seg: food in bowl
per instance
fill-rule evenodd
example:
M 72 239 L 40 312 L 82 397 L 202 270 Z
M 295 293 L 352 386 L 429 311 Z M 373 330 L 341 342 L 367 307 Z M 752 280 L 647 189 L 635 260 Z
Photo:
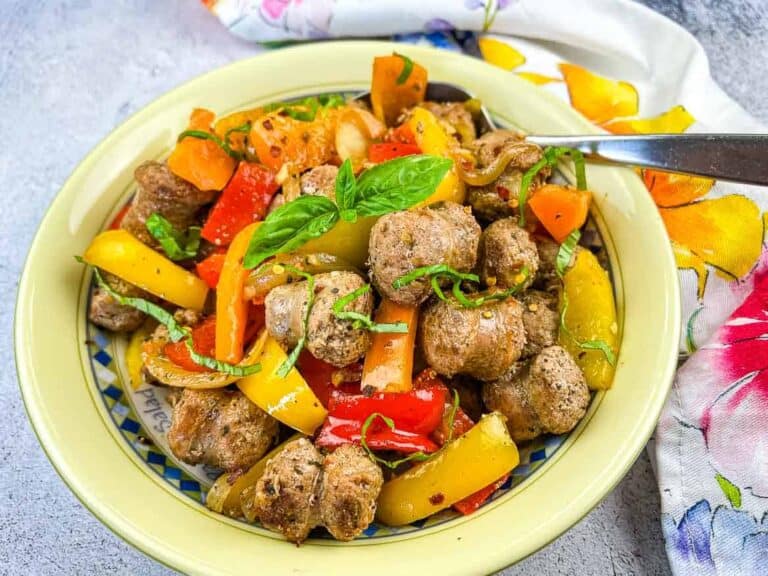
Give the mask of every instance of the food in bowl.
M 166 162 L 146 162 L 136 169 L 137 193 L 82 257 L 94 270 L 96 285 L 90 304 L 89 319 L 100 327 L 129 334 L 126 362 L 133 382 L 170 387 L 173 412 L 167 443 L 176 459 L 222 470 L 206 497 L 211 510 L 260 524 L 298 543 L 320 526 L 340 541 L 358 537 L 374 519 L 395 526 L 412 523 L 450 507 L 465 515 L 480 508 L 518 463 L 517 443 L 574 429 L 587 410 L 591 389 L 609 389 L 619 346 L 611 279 L 591 251 L 578 245 L 591 202 L 580 154 L 567 148 L 541 149 L 508 129 L 477 134 L 478 102 L 426 102 L 427 71 L 405 56 L 376 57 L 369 104 L 329 94 L 237 112 L 216 121 L 212 112 L 196 109 Z M 571 156 L 577 173 L 576 187 L 551 182 L 552 171 L 561 156 Z

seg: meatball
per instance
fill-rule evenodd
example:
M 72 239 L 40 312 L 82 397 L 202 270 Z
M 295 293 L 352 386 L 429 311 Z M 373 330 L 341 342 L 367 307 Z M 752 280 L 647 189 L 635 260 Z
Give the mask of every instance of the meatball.
M 320 498 L 320 515 L 322 523 L 337 540 L 348 541 L 360 534 L 373 521 L 376 509 L 376 502 L 383 483 L 383 476 L 381 470 L 365 453 L 361 447 L 352 444 L 342 446 L 326 457 L 323 467 L 323 486 Z
M 370 345 L 370 335 L 366 330 L 353 328 L 351 321 L 339 319 L 333 312 L 333 307 L 337 300 L 363 287 L 365 283 L 359 275 L 345 270 L 315 275 L 315 295 L 307 326 L 306 348 L 317 358 L 338 367 L 344 367 L 354 362 L 364 355 Z M 295 347 L 303 333 L 308 298 L 306 281 L 275 287 L 265 298 L 266 326 L 271 335 L 286 347 Z M 373 297 L 369 291 L 346 305 L 345 310 L 369 315 L 373 308 Z
M 144 313 L 130 306 L 126 306 L 121 304 L 107 292 L 100 288 L 96 288 L 92 295 L 89 307 L 89 318 L 91 322 L 108 330 L 116 332 L 131 332 L 139 328 L 143 323 L 146 317 Z M 137 287 L 122 280 L 114 275 L 102 272 L 105 282 L 116 292 L 125 296 L 147 298 L 147 293 Z
M 530 290 L 523 295 L 522 299 L 523 307 L 523 320 L 526 336 L 526 343 L 523 350 L 523 356 L 528 357 L 537 354 L 544 348 L 556 344 L 559 326 L 559 315 L 557 311 L 557 297 L 553 294 L 534 290 Z
M 590 398 L 583 374 L 568 353 L 560 346 L 551 346 L 544 349 L 528 363 L 518 363 L 497 381 L 485 383 L 482 390 L 483 400 L 488 409 L 498 411 L 505 415 L 510 435 L 514 441 L 520 442 L 532 439 L 542 433 L 562 434 L 573 429 L 585 414 Z
M 560 285 L 559 279 L 556 270 L 556 261 L 559 250 L 559 245 L 550 239 L 537 237 L 535 240 L 539 259 L 539 268 L 537 276 L 534 281 L 533 286 L 539 289 L 549 292 L 555 291 Z
M 462 144 L 470 144 L 476 137 L 476 131 L 472 115 L 467 109 L 463 102 L 448 102 L 442 103 L 427 101 L 419 105 L 428 110 L 447 125 L 449 134 L 456 134 Z
M 420 345 L 428 364 L 438 372 L 448 376 L 463 374 L 485 381 L 494 380 L 503 375 L 520 356 L 525 342 L 525 336 L 522 318 L 523 309 L 520 303 L 511 297 L 505 300 L 490 301 L 477 308 L 465 308 L 453 299 L 435 301 L 425 308 L 421 317 L 418 336 Z
M 278 422 L 245 397 L 241 392 L 223 389 L 213 389 L 203 390 L 185 389 L 174 404 L 170 427 L 167 436 L 170 449 L 175 456 L 189 464 L 205 464 L 228 471 L 247 469 L 258 461 L 266 452 L 278 436 Z
M 400 304 L 413 307 L 422 303 L 430 295 L 431 287 L 428 277 L 420 278 L 399 289 L 393 288 L 393 282 L 416 268 L 437 264 L 445 264 L 463 272 L 471 270 L 475 265 L 481 229 L 467 208 L 454 203 L 446 202 L 418 209 L 391 213 L 380 218 L 372 229 L 369 243 L 370 267 L 373 282 L 382 295 Z
M 458 375 L 451 379 L 448 383 L 449 388 L 457 391 L 459 398 L 459 405 L 462 409 L 473 421 L 477 422 L 483 414 L 483 407 L 479 383 L 471 378 L 463 375 Z
M 283 534 L 289 541 L 299 543 L 305 540 L 310 532 L 320 521 L 320 496 L 322 485 L 323 457 L 308 439 L 301 438 L 290 443 L 273 458 L 268 461 L 263 475 L 243 503 L 243 507 L 251 509 L 265 527 Z
M 331 165 L 322 165 L 314 168 L 303 174 L 300 179 L 300 195 L 324 196 L 335 202 L 335 184 L 338 171 L 338 167 Z
M 501 154 L 506 149 L 513 149 L 515 153 L 510 165 L 513 169 L 526 171 L 539 161 L 542 156 L 542 149 L 538 145 L 525 141 L 525 136 L 521 133 L 501 129 L 488 132 L 476 140 L 472 145 L 479 164 L 484 167 L 491 165 Z
M 536 412 L 543 428 L 552 434 L 561 434 L 572 430 L 585 414 L 590 400 L 589 391 L 583 374 L 568 352 L 560 346 L 550 346 L 542 350 L 532 361 L 529 369 L 528 384 L 531 405 Z
M 537 413 L 533 408 L 530 401 L 527 380 L 528 365 L 524 362 L 518 362 L 513 365 L 511 369 L 496 381 L 485 383 L 482 388 L 482 396 L 485 406 L 491 411 L 497 411 L 503 414 L 507 420 L 507 425 L 511 438 L 516 442 L 522 442 L 535 438 L 543 432 Z
M 146 228 L 146 220 L 155 212 L 168 220 L 178 230 L 183 230 L 196 223 L 196 218 L 201 207 L 211 202 L 216 195 L 217 191 L 200 191 L 196 187 L 175 175 L 166 164 L 150 161 L 142 164 L 135 170 L 134 175 L 138 185 L 138 189 L 127 212 L 121 223 L 121 228 L 127 230 L 143 242 L 153 247 L 158 247 L 158 243 Z
M 480 246 L 479 268 L 481 280 L 490 286 L 509 288 L 519 285 L 524 289 L 530 285 L 535 277 L 539 267 L 539 261 L 537 248 L 527 231 L 519 227 L 514 218 L 506 218 L 495 222 L 484 230 L 481 237 Z

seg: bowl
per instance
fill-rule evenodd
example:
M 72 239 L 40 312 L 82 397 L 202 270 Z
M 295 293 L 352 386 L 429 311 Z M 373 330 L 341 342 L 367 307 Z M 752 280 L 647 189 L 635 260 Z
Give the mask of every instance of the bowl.
M 423 572 L 447 574 L 486 573 L 501 569 L 543 547 L 585 516 L 627 472 L 652 432 L 670 386 L 676 364 L 680 322 L 677 270 L 663 224 L 642 182 L 631 169 L 588 165 L 588 182 L 594 194 L 593 219 L 602 236 L 612 269 L 622 341 L 612 390 L 595 394 L 586 417 L 569 436 L 544 439 L 523 450 L 523 461 L 509 485 L 479 511 L 464 518 L 447 514 L 399 530 L 376 525 L 350 544 L 314 537 L 297 549 L 269 531 L 209 512 L 201 502 L 214 471 L 186 466 L 174 460 L 162 446 L 166 415 L 161 398 L 130 390 L 121 358 L 124 341 L 96 330 L 85 321 L 91 276 L 72 256 L 82 254 L 92 238 L 105 227 L 134 190 L 133 169 L 142 162 L 167 156 L 193 107 L 203 106 L 222 114 L 250 106 L 317 92 L 364 90 L 369 85 L 372 57 L 399 50 L 425 66 L 433 80 L 459 84 L 478 96 L 501 123 L 539 134 L 594 133 L 600 131 L 551 93 L 479 60 L 429 48 L 366 41 L 313 44 L 271 52 L 218 69 L 171 91 L 130 118 L 100 143 L 75 170 L 51 205 L 32 244 L 19 287 L 15 324 L 16 362 L 24 404 L 39 441 L 58 473 L 83 504 L 115 533 L 160 562 L 189 574 L 241 574 L 246 568 L 266 573 L 394 574 Z

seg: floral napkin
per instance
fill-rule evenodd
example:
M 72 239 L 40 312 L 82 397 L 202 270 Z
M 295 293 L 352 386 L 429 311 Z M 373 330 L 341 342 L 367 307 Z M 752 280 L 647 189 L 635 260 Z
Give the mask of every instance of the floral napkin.
M 683 296 L 682 364 L 649 451 L 655 462 L 663 509 L 662 522 L 670 564 L 675 574 L 705 576 L 710 574 L 747 575 L 768 573 L 768 288 L 768 256 L 764 235 L 768 194 L 756 188 L 642 169 L 639 173 L 655 201 L 666 226 L 678 264 Z M 621 0 L 589 0 L 575 4 L 568 0 L 464 0 L 392 0 L 386 3 L 355 0 L 209 0 L 205 3 L 233 33 L 251 41 L 276 44 L 297 39 L 320 39 L 329 37 L 392 36 L 397 40 L 470 53 L 559 95 L 590 120 L 612 133 L 682 132 L 687 131 L 756 132 L 764 130 L 712 81 L 703 49 L 686 31 L 643 6 Z

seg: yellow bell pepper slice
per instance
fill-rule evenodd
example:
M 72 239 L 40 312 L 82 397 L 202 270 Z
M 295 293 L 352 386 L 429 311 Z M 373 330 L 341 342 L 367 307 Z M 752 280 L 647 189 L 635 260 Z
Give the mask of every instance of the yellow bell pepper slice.
M 142 349 L 144 342 L 153 332 L 155 325 L 153 321 L 148 319 L 141 327 L 132 334 L 125 352 L 125 361 L 131 384 L 133 390 L 140 388 L 144 381 L 142 375 L 143 362 L 142 357 Z
M 206 495 L 206 506 L 212 511 L 225 514 L 232 517 L 239 517 L 244 515 L 244 511 L 241 505 L 241 495 L 246 488 L 256 484 L 263 475 L 268 461 L 281 452 L 289 443 L 303 436 L 296 433 L 269 452 L 247 471 L 240 475 L 225 473 L 218 478 Z
M 324 421 L 327 413 L 321 403 L 297 369 L 293 368 L 284 378 L 277 374 L 279 368 L 288 357 L 276 340 L 264 329 L 253 348 L 261 350 L 260 359 L 261 371 L 237 381 L 237 386 L 248 398 L 263 410 L 284 424 L 310 436 Z
M 519 459 L 518 451 L 507 430 L 504 417 L 499 413 L 495 412 L 485 416 L 470 430 L 446 446 L 432 458 L 415 466 L 403 474 L 385 483 L 378 499 L 377 518 L 387 525 L 396 526 L 408 524 L 431 515 L 450 506 L 494 482 L 517 466 Z
M 603 341 L 617 356 L 618 348 L 618 326 L 612 285 L 607 273 L 600 265 L 597 259 L 589 250 L 581 249 L 577 254 L 573 265 L 563 276 L 564 291 L 568 304 L 564 320 L 567 332 L 561 330 L 559 336 L 559 344 L 567 350 L 584 373 L 589 388 L 593 390 L 604 390 L 611 387 L 615 370 L 602 351 L 582 348 L 578 343 L 598 340 Z M 564 305 L 561 296 L 560 311 Z
M 108 230 L 95 237 L 85 252 L 83 258 L 87 262 L 180 307 L 188 308 L 199 311 L 203 308 L 208 292 L 208 287 L 200 278 L 174 263 L 142 242 L 125 230 Z
M 378 218 L 374 217 L 360 218 L 355 222 L 338 221 L 333 228 L 321 236 L 311 240 L 302 246 L 298 251 L 303 254 L 322 253 L 329 254 L 343 259 L 359 268 L 363 268 L 368 256 L 369 237 L 371 229 Z
M 217 360 L 230 363 L 238 363 L 243 356 L 244 337 L 248 316 L 249 303 L 243 299 L 244 285 L 249 273 L 243 266 L 243 260 L 252 236 L 261 222 L 256 222 L 246 227 L 237 234 L 228 249 L 225 258 L 216 291 L 216 321 L 215 354 Z
M 416 107 L 407 123 L 415 138 L 416 143 L 421 149 L 424 154 L 452 158 L 450 152 L 456 143 L 447 133 L 438 120 L 431 112 L 424 108 Z M 450 201 L 458 203 L 463 203 L 465 199 L 465 183 L 459 178 L 455 166 L 446 175 L 435 191 L 431 196 L 413 207 L 424 206 L 442 201 Z

